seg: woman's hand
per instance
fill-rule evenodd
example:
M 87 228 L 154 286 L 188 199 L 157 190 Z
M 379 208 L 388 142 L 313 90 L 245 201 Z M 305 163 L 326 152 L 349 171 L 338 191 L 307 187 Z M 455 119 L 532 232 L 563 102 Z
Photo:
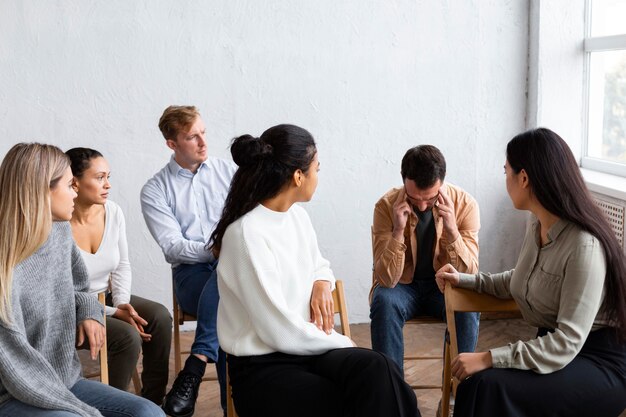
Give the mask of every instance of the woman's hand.
M 106 333 L 105 327 L 95 320 L 91 319 L 87 319 L 77 324 L 77 346 L 80 347 L 85 343 L 85 339 L 87 339 L 89 346 L 92 361 L 97 359 L 97 355 L 101 348 L 104 342 Z
M 145 332 L 143 327 L 149 323 L 146 320 L 139 316 L 135 309 L 133 308 L 131 304 L 121 304 L 117 306 L 117 309 L 113 315 L 116 318 L 124 321 L 128 323 L 136 329 L 139 333 L 141 337 L 144 342 L 149 342 L 151 339 L 151 335 L 146 333 Z
M 460 381 L 462 381 L 474 374 L 485 369 L 492 367 L 492 358 L 491 354 L 488 350 L 487 352 L 467 353 L 461 353 L 451 361 L 451 369 L 452 375 Z
M 311 322 L 315 324 L 318 328 L 329 335 L 334 327 L 334 306 L 331 291 L 331 283 L 323 280 L 318 280 L 314 282 L 311 296 L 310 307 L 310 312 Z
M 436 282 L 440 291 L 443 293 L 445 288 L 446 282 L 448 282 L 454 287 L 458 285 L 460 279 L 459 274 L 454 267 L 450 264 L 446 264 L 436 272 L 435 279 L 436 277 Z

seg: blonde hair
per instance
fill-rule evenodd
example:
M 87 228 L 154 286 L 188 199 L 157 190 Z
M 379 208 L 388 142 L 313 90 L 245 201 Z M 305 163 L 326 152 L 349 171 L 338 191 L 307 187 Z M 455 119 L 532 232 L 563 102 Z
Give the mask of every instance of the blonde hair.
M 7 324 L 13 321 L 11 310 L 11 295 L 13 272 L 15 266 L 30 256 L 46 241 L 52 227 L 52 218 L 50 200 L 50 190 L 56 186 L 69 165 L 68 157 L 58 147 L 37 143 L 19 143 L 12 147 L 5 156 L 0 167 L 0 228 L 0 320 Z
M 169 106 L 164 111 L 159 121 L 158 127 L 166 140 L 172 140 L 176 141 L 179 130 L 189 128 L 195 121 L 199 115 L 198 109 L 194 106 Z

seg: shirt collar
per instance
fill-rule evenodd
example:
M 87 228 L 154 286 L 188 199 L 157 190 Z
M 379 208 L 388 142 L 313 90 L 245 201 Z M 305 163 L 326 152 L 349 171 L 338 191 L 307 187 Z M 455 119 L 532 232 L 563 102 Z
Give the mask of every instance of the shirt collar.
M 168 168 L 171 174 L 176 176 L 176 175 L 180 174 L 187 177 L 192 177 L 195 175 L 191 171 L 180 166 L 176 161 L 173 153 L 168 164 Z M 206 160 L 200 164 L 196 173 L 200 171 L 201 169 L 205 169 L 206 165 Z
M 546 246 L 554 242 L 563 231 L 569 223 L 569 222 L 561 218 L 557 222 L 552 225 L 548 231 L 547 234 L 549 241 L 545 246 Z M 540 225 L 538 219 L 534 223 L 535 235 L 538 246 L 542 246 L 540 244 L 541 239 L 540 235 Z

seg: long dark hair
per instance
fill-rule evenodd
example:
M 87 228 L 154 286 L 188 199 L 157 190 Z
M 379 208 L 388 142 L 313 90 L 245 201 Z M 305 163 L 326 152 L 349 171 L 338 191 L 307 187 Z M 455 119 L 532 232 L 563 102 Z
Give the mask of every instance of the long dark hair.
M 286 124 L 282 124 L 267 129 L 258 139 L 248 134 L 232 139 L 231 152 L 234 161 L 239 167 L 233 177 L 221 218 L 210 238 L 207 247 L 211 249 L 215 255 L 219 255 L 224 234 L 229 225 L 253 209 L 261 202 L 277 195 L 293 176 L 294 172 L 299 169 L 306 174 L 317 152 L 314 139 L 308 131 L 297 126 Z
M 564 140 L 554 132 L 545 128 L 539 128 L 517 135 L 507 145 L 507 159 L 514 172 L 519 173 L 523 168 L 528 175 L 530 185 L 533 193 L 542 206 L 553 214 L 577 225 L 597 238 L 603 248 L 606 265 L 605 288 L 605 297 L 602 310 L 614 323 L 622 340 L 626 340 L 626 260 L 615 234 L 606 218 L 592 197 L 587 188 L 572 152 Z

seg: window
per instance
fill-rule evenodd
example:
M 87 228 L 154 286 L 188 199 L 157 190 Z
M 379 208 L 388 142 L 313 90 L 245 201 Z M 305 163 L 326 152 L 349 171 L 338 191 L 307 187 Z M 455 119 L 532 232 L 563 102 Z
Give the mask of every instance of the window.
M 586 111 L 586 138 L 582 164 L 586 168 L 626 177 L 626 4 L 625 0 L 587 0 L 587 36 L 584 42 L 585 57 Z

